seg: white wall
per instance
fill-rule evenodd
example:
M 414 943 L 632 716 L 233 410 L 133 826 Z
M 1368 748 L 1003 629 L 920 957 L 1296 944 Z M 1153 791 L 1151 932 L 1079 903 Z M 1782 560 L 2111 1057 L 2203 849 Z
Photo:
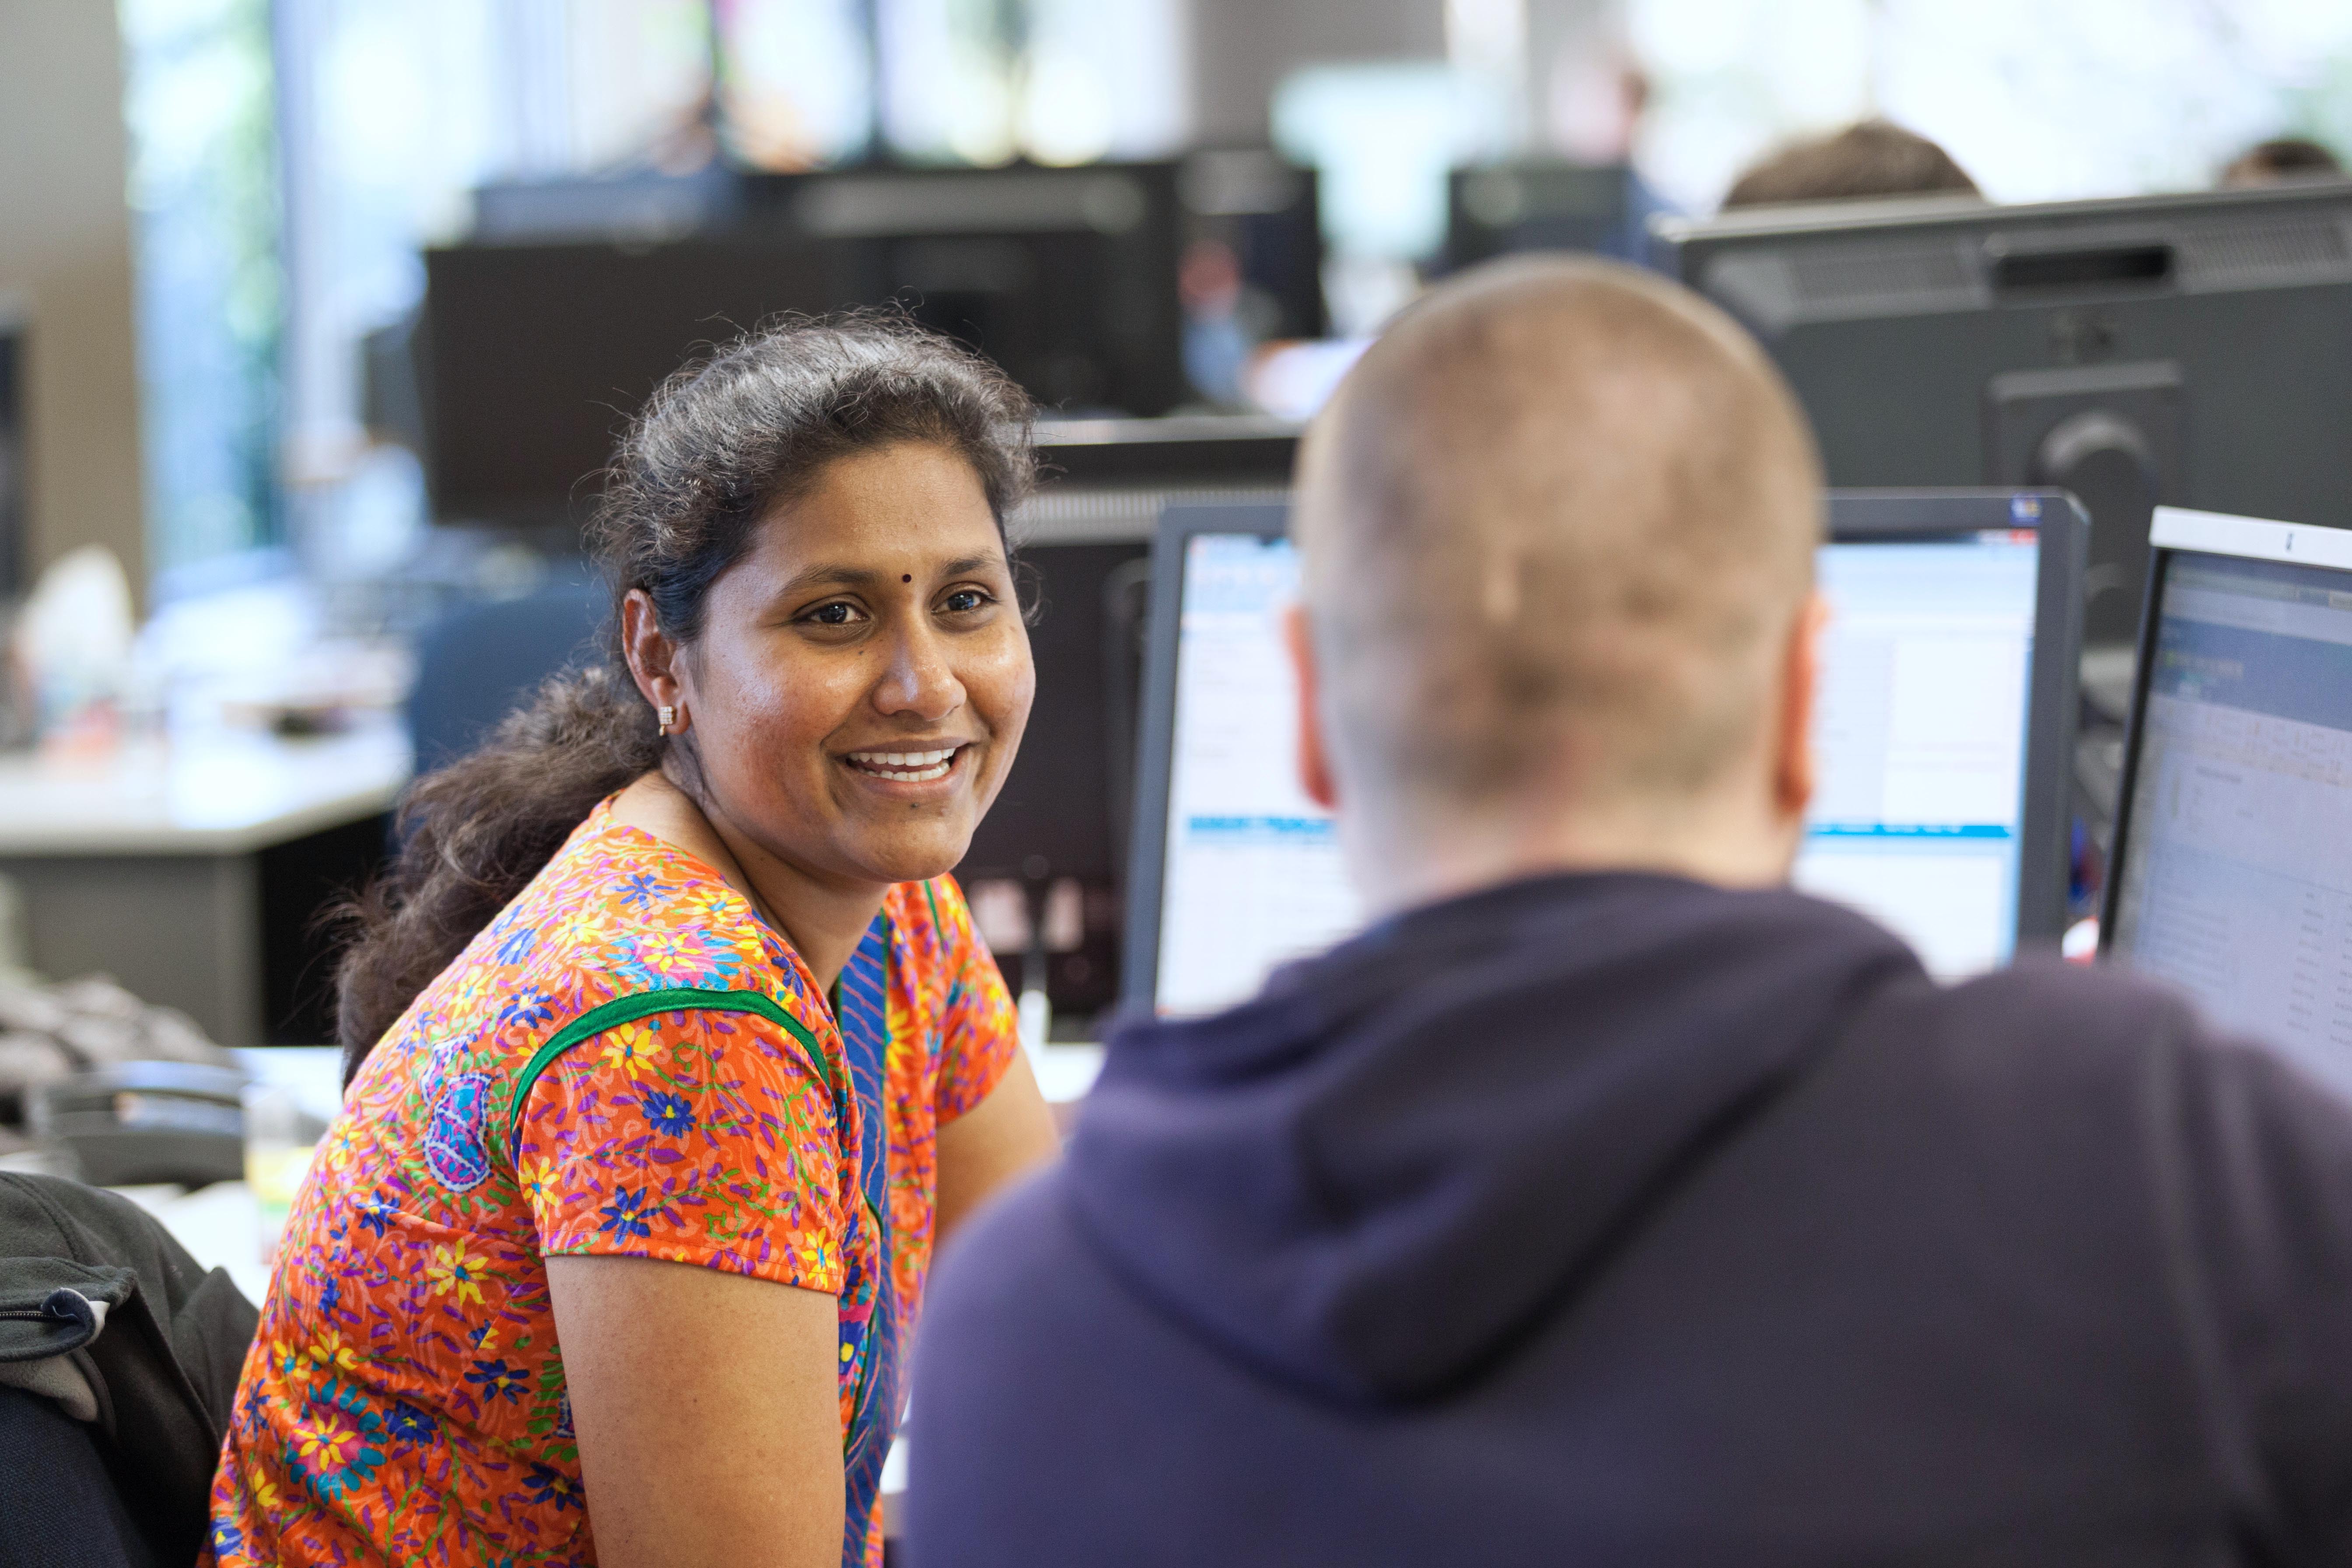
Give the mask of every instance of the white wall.
M 144 537 L 130 237 L 119 42 L 112 0 L 0 0 L 0 294 L 13 294 L 28 310 L 31 335 L 26 395 L 30 453 L 30 566 L 35 570 L 78 543 L 105 542 L 121 557 L 133 584 L 144 583 Z
M 2332 0 L 1623 0 L 1631 38 L 1658 90 L 1643 145 L 1645 171 L 1668 196 L 1695 210 L 1709 210 L 1741 167 L 1786 139 L 1817 133 L 1869 112 L 1881 113 L 1942 143 L 1995 201 L 2023 202 L 2203 188 L 2235 153 L 2268 135 L 2308 134 L 2352 153 L 2352 6 Z
M 1192 0 L 1191 22 L 1196 135 L 1203 143 L 1264 143 L 1268 136 L 1267 109 L 1275 86 L 1301 66 L 1341 60 L 1443 59 L 1446 54 L 1443 0 Z

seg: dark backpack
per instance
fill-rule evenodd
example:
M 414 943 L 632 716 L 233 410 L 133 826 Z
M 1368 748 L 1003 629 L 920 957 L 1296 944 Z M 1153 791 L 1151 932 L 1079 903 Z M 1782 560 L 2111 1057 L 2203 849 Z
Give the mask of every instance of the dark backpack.
M 120 1195 L 58 1178 L 0 1172 L 0 1518 L 8 1521 L 0 1568 L 67 1562 L 192 1563 L 205 1538 L 210 1488 L 245 1356 L 257 1325 L 257 1312 L 221 1269 L 206 1273 L 154 1218 Z M 89 1466 L 94 1452 L 112 1497 Z

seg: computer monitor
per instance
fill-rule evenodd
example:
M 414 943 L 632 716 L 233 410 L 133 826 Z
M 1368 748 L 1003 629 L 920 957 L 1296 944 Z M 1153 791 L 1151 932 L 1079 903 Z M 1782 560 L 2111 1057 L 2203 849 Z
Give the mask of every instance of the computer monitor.
M 1055 1018 L 1090 1019 L 1118 1002 L 1126 874 L 1153 534 L 1160 512 L 1170 502 L 1277 499 L 1287 490 L 1297 428 L 1257 417 L 1195 416 L 1148 420 L 1041 422 L 1036 440 L 1046 481 L 1008 521 L 1024 603 L 1034 609 L 1029 631 L 1038 685 L 1020 753 L 955 874 L 985 908 L 1000 907 L 1009 880 L 1032 902 L 1049 887 L 1075 880 L 1080 891 L 1078 926 L 1064 926 L 1045 963 Z M 1014 944 L 996 952 L 1009 981 L 1027 986 L 1029 957 Z
M 1728 309 L 1760 337 L 1794 385 L 1818 434 L 1832 486 L 2039 485 L 2077 494 L 2094 519 L 2087 641 L 2127 647 L 2137 632 L 2150 510 L 2161 503 L 2352 527 L 2352 183 L 2333 182 L 2152 197 L 2000 207 L 1962 197 L 1748 209 L 1705 221 L 1653 220 L 1671 270 Z
M 2074 715 L 2086 517 L 2060 492 L 1970 492 L 1833 494 L 1818 577 L 1834 608 L 1816 715 L 1819 784 L 1794 878 L 1798 886 L 1864 909 L 1908 939 L 1932 971 L 1949 977 L 1999 966 L 2022 943 L 2054 942 L 2065 921 L 2067 759 Z M 1279 963 L 1325 948 L 1357 929 L 1361 916 L 1343 872 L 1332 819 L 1307 799 L 1295 777 L 1295 688 L 1278 635 L 1276 614 L 1296 591 L 1296 560 L 1282 505 L 1169 508 L 1155 543 L 1154 593 L 1124 970 L 1124 1003 L 1182 1015 L 1245 1000 Z
M 750 224 L 777 223 L 846 255 L 865 304 L 900 300 L 919 321 L 981 348 L 1050 411 L 1150 416 L 1166 413 L 1192 396 L 1183 368 L 1178 271 L 1183 237 L 1177 162 L 962 170 L 874 168 L 761 177 L 754 183 Z
M 1447 192 L 1447 229 L 1440 269 L 1449 272 L 1500 255 L 1530 250 L 1555 250 L 1605 254 L 1633 261 L 1646 260 L 1647 244 L 1642 222 L 1656 205 L 1628 165 L 1584 165 L 1556 160 L 1527 159 L 1461 167 L 1450 171 Z
M 2153 519 L 2151 572 L 2118 818 L 2116 861 L 2101 926 L 2105 957 L 2186 988 L 2221 1025 L 2264 1038 L 2336 1083 L 2352 1089 L 2352 531 L 2162 508 Z
M 1320 178 L 1317 169 L 1294 164 L 1270 150 L 1252 147 L 1201 148 L 1185 156 L 1179 180 L 1188 247 L 1205 242 L 1227 247 L 1239 268 L 1242 295 L 1234 307 L 1253 337 L 1258 341 L 1321 339 L 1329 326 L 1322 279 L 1326 249 L 1319 219 Z
M 584 521 L 621 432 L 656 386 L 688 360 L 782 310 L 818 313 L 866 301 L 841 256 L 803 242 L 696 236 L 654 243 L 562 242 L 465 244 L 425 252 L 426 293 L 414 334 L 427 490 L 436 520 L 446 523 L 561 527 Z
M 658 382 L 694 356 L 777 314 L 898 303 L 917 321 L 979 347 L 1054 414 L 1158 416 L 1188 401 L 1177 272 L 1183 235 L 1176 162 L 1046 169 L 958 170 L 857 169 L 800 175 L 736 176 L 723 202 L 697 184 L 672 207 L 642 196 L 680 194 L 646 182 L 593 181 L 482 192 L 483 236 L 425 253 L 426 289 L 411 352 L 421 406 L 425 470 L 436 519 L 456 523 L 561 524 L 584 516 L 619 432 Z M 615 227 L 599 238 L 582 233 L 604 203 Z M 708 226 L 647 231 L 663 215 Z

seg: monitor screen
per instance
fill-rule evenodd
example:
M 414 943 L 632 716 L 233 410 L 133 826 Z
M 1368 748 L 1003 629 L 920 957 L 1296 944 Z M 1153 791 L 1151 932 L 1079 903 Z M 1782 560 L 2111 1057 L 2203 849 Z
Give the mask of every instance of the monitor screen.
M 1820 580 L 1834 608 L 1816 716 L 1816 799 L 1794 878 L 1798 886 L 1864 910 L 1905 936 L 1939 975 L 1976 972 L 2005 962 L 2015 945 L 2039 535 L 2005 530 L 1828 543 L 1819 554 Z M 1154 1004 L 1165 1013 L 1202 1013 L 1247 999 L 1278 963 L 1324 949 L 1356 928 L 1360 913 L 1345 879 L 1332 820 L 1306 798 L 1296 778 L 1296 690 L 1279 636 L 1278 613 L 1296 590 L 1296 557 L 1286 539 L 1239 532 L 1193 534 L 1184 545 Z
M 1236 534 L 1196 534 L 1187 542 L 1182 577 L 1156 1004 L 1170 1013 L 1208 1012 L 1248 998 L 1276 965 L 1328 946 L 1356 928 L 1360 911 L 1343 872 L 1332 818 L 1306 797 L 1297 777 L 1297 688 L 1280 637 L 1278 614 L 1297 589 L 1296 554 L 1287 539 Z
M 2158 603 L 2108 946 L 2132 966 L 2189 990 L 2219 1023 L 2265 1038 L 2339 1082 L 2352 1083 L 2352 572 L 2183 551 L 2168 557 Z
M 2014 948 L 2039 547 L 2034 532 L 1988 531 L 1952 538 L 1825 544 L 1818 555 L 1819 582 L 1833 610 L 1822 658 L 1814 728 L 1816 789 L 1793 880 L 1800 889 L 1859 908 L 1906 937 L 1931 972 L 1944 978 L 1984 971 L 2008 961 Z

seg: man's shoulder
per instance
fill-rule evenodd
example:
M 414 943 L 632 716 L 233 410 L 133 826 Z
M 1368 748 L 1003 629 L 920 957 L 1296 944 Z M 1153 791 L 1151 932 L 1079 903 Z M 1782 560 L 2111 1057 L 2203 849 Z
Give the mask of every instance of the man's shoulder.
M 2220 1027 L 2181 992 L 2119 969 L 2032 960 L 1948 987 L 1926 982 L 1888 987 L 1859 1010 L 1850 1025 L 1849 1045 L 1921 1074 L 1950 1108 L 1985 1119 L 2049 1131 L 2069 1124 L 2091 1138 L 2104 1126 L 2193 1185 L 2244 1181 L 2243 1161 L 2257 1146 L 2269 1167 L 2256 1185 L 2293 1172 L 2352 1182 L 2352 1098 L 2272 1046 Z
M 1053 1390 L 1078 1386 L 1155 1332 L 1156 1316 L 1088 1231 L 1072 1199 L 1073 1178 L 1067 1162 L 1056 1161 L 990 1199 L 956 1234 L 940 1254 L 926 1289 L 916 1379 L 928 1402 L 1050 1399 Z
M 1860 1007 L 1853 1023 L 1859 1032 L 1919 1044 L 1975 1059 L 1987 1068 L 2077 1075 L 2088 1070 L 2137 1068 L 2154 1054 L 2240 1054 L 2251 1047 L 2215 1030 L 2180 993 L 2119 970 L 2031 958 L 2000 970 L 1947 985 L 1920 978 L 1884 987 Z
M 945 1332 L 966 1310 L 992 1316 L 994 1307 L 1034 1306 L 1041 1293 L 1054 1294 L 1070 1279 L 1074 1264 L 1085 1251 L 1072 1226 L 1066 1195 L 1067 1168 L 1057 1161 L 994 1196 L 963 1226 L 938 1258 L 925 1302 L 925 1336 Z

